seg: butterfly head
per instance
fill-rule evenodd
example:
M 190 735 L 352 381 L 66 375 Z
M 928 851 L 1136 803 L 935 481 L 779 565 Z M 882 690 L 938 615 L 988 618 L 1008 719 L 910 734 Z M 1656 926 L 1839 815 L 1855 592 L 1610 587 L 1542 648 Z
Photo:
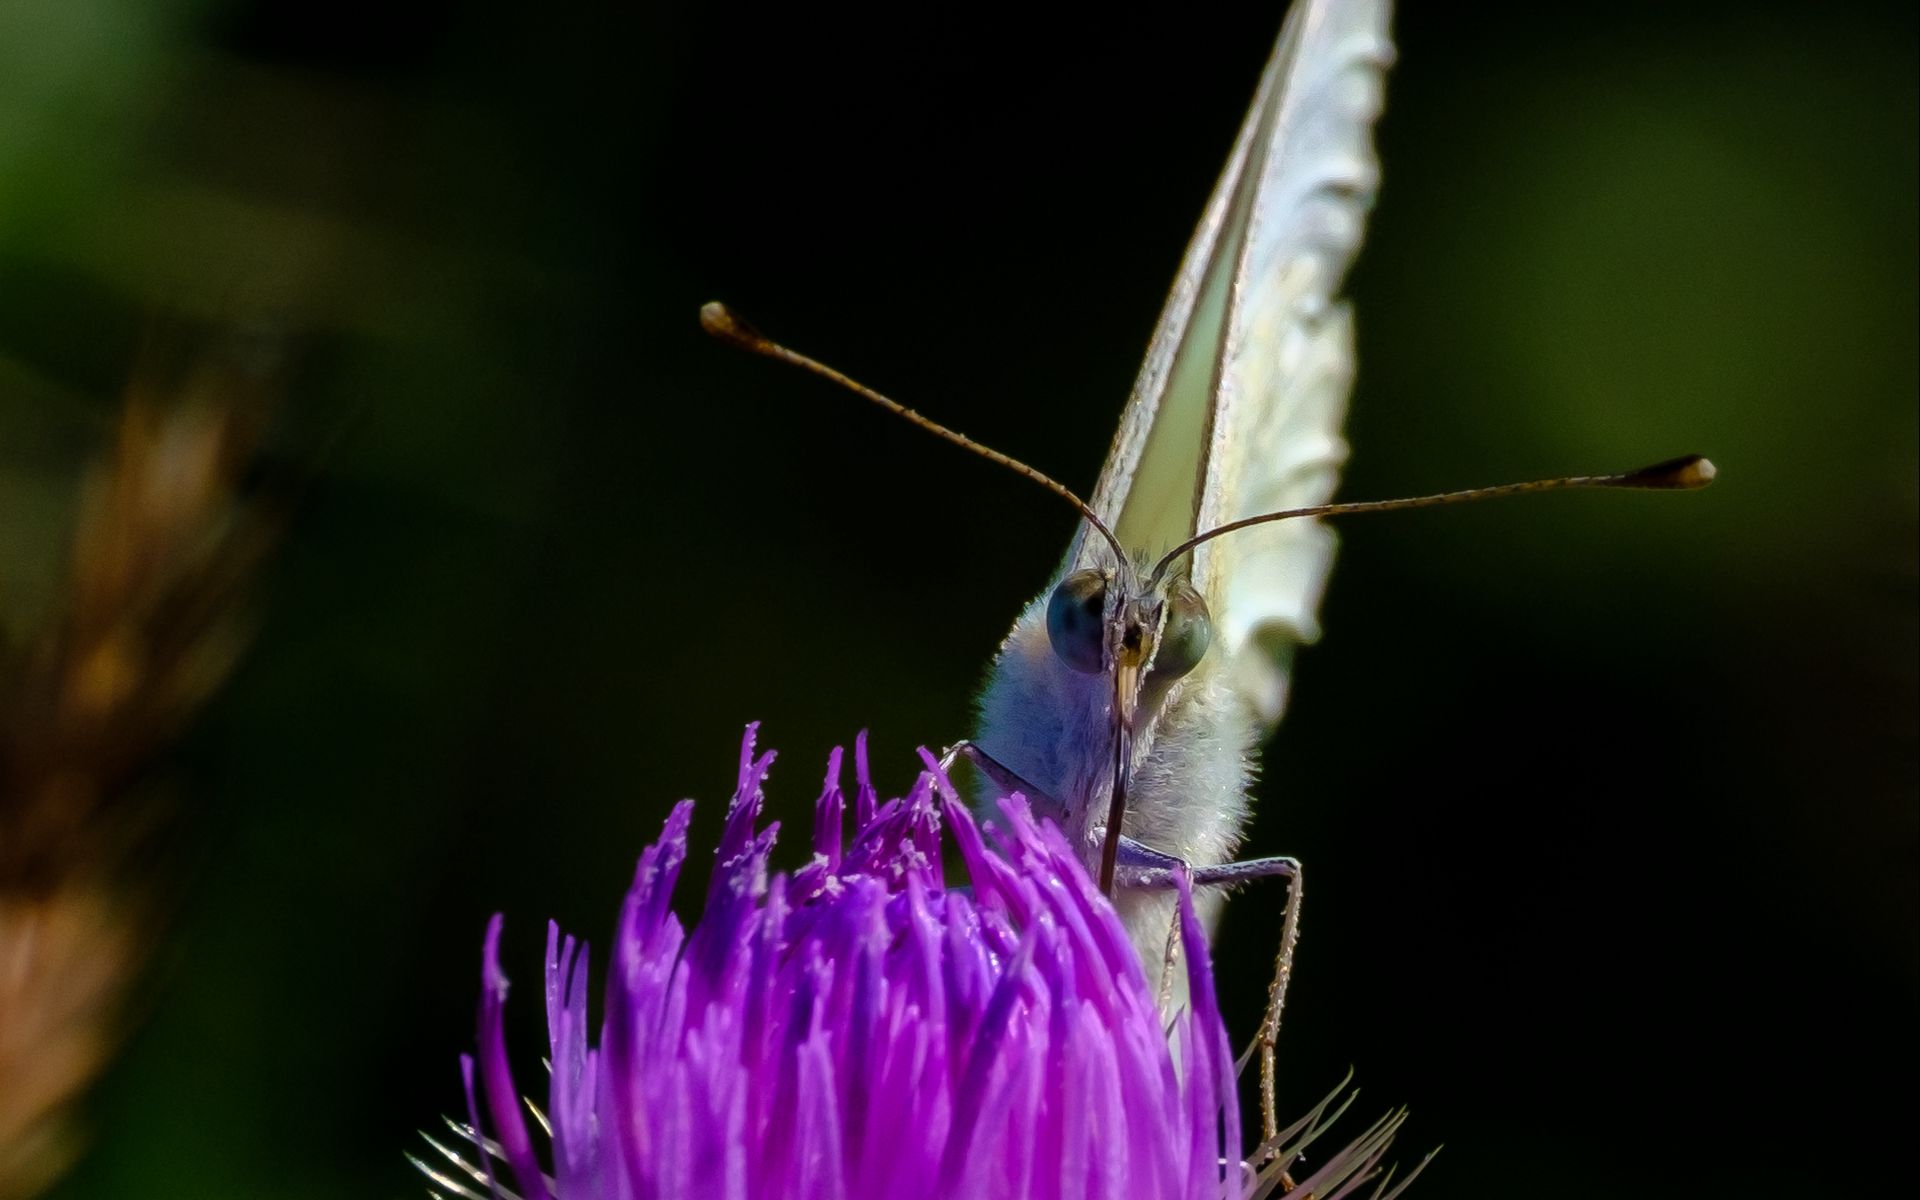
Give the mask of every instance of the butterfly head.
M 1211 619 L 1204 598 L 1185 576 L 1143 585 L 1136 571 L 1124 568 L 1086 568 L 1069 573 L 1052 591 L 1047 606 L 1047 634 L 1054 653 L 1068 668 L 1083 674 L 1106 674 L 1113 678 L 1122 721 L 1129 726 L 1142 690 L 1161 687 L 1191 672 L 1204 657 L 1212 639 Z

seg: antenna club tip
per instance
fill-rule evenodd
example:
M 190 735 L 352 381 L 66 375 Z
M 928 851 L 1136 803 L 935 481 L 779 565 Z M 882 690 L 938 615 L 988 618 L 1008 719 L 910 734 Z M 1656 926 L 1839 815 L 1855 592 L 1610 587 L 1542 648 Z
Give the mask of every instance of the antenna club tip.
M 710 301 L 702 305 L 700 312 L 700 322 L 703 329 L 708 333 L 720 336 L 731 332 L 736 323 L 732 313 L 721 301 Z
M 1717 477 L 1717 468 L 1708 458 L 1698 454 L 1685 456 L 1650 466 L 1617 478 L 1616 486 L 1656 490 L 1693 490 L 1706 487 Z
M 700 321 L 703 330 L 714 337 L 748 347 L 756 346 L 764 340 L 758 332 L 719 301 L 710 301 L 701 306 Z

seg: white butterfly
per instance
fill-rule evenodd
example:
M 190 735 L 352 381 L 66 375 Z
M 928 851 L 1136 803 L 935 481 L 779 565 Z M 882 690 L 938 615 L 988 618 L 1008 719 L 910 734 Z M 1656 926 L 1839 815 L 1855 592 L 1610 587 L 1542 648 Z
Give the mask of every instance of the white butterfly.
M 1084 520 L 1053 582 L 1022 612 L 991 666 L 974 739 L 954 746 L 987 776 L 989 797 L 1018 790 L 1078 842 L 1117 902 L 1145 966 L 1166 993 L 1183 991 L 1184 972 L 1164 973 L 1175 905 L 1166 885 L 1181 868 L 1202 884 L 1291 875 L 1277 976 L 1261 1038 L 1263 1105 L 1271 1134 L 1272 1049 L 1298 924 L 1299 864 L 1284 858 L 1231 862 L 1243 834 L 1254 752 L 1282 715 L 1293 648 L 1318 636 L 1316 613 L 1335 547 L 1315 515 L 1383 511 L 1561 488 L 1696 488 L 1713 479 L 1713 465 L 1695 455 L 1623 474 L 1552 479 L 1391 501 L 1328 505 L 1347 451 L 1341 432 L 1353 374 L 1351 311 L 1336 296 L 1358 247 L 1379 179 L 1371 135 L 1391 58 L 1388 0 L 1299 0 L 1285 25 L 1227 163 L 1184 259 L 1090 503 L 1046 477 L 754 332 L 717 303 L 701 310 L 706 329 L 741 346 L 832 379 L 908 420 L 1033 479 L 1075 505 Z M 1209 917 L 1219 909 L 1217 889 L 1199 896 Z

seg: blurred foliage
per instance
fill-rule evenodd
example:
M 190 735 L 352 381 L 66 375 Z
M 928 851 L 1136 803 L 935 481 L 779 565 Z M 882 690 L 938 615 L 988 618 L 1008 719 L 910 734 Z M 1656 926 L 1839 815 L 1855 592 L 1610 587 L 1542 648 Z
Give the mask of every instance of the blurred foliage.
M 183 370 L 169 368 L 157 350 L 130 386 L 111 451 L 90 467 L 79 487 L 66 579 L 44 622 L 0 649 L 0 1028 L 0 1199 L 34 1196 L 71 1163 L 85 1143 L 75 1117 L 82 1099 L 127 1032 L 127 995 L 148 949 L 165 936 L 164 839 L 169 805 L 145 783 L 149 768 L 228 676 L 246 639 L 244 592 L 282 523 L 244 494 L 254 437 L 270 401 L 273 357 L 269 346 L 239 341 Z
M 778 335 L 1073 483 L 1092 480 L 1160 300 L 1279 22 L 1278 4 L 1101 25 L 1014 9 L 264 3 L 259 0 L 14 0 L 0 8 L 0 610 L 20 630 L 54 603 L 79 467 L 107 442 L 140 336 L 165 316 L 280 330 L 298 350 L 269 454 L 330 464 L 266 579 L 256 648 L 173 766 L 194 853 L 143 1031 L 97 1097 L 97 1149 L 56 1196 L 417 1195 L 399 1150 L 459 1097 L 454 1058 L 470 1041 L 483 919 L 504 910 L 527 1045 L 536 1034 L 541 920 L 603 937 L 637 853 L 674 799 L 696 795 L 710 837 L 745 720 L 785 752 L 773 802 L 804 813 L 828 747 L 870 726 L 882 785 L 904 787 L 924 745 L 963 731 L 979 669 L 1072 532 L 1053 500 L 816 385 L 703 341 L 696 307 L 722 296 Z M 1448 1143 L 1419 1195 L 1670 1194 L 1845 1186 L 1885 1175 L 1912 1125 L 1916 970 L 1916 70 L 1911 6 L 1762 3 L 1476 9 L 1408 5 L 1381 138 L 1386 190 L 1354 283 L 1362 349 L 1347 497 L 1383 496 L 1709 452 L 1723 479 L 1699 497 L 1568 497 L 1352 524 L 1289 720 L 1268 755 L 1254 846 L 1301 855 L 1316 875 L 1281 1066 L 1302 1105 L 1354 1064 L 1374 1099 L 1410 1102 L 1409 1144 Z M 1253 1029 L 1274 933 L 1271 905 L 1231 906 L 1217 953 L 1238 1030 Z

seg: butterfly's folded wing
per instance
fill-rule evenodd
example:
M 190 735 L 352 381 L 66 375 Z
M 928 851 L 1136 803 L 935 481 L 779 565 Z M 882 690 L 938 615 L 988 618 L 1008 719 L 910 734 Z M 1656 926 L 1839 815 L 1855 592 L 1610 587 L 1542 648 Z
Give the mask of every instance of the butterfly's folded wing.
M 1391 49 L 1385 0 L 1313 4 L 1300 29 L 1295 58 L 1274 116 L 1271 141 L 1229 310 L 1200 526 L 1206 528 L 1260 513 L 1323 503 L 1331 497 L 1347 450 L 1341 434 L 1353 372 L 1351 310 L 1336 298 L 1356 251 L 1378 186 L 1379 170 L 1371 128 L 1380 110 Z M 1209 597 L 1222 645 L 1256 712 L 1267 722 L 1277 720 L 1285 698 L 1287 650 L 1318 635 L 1316 612 L 1334 551 L 1332 534 L 1317 522 L 1297 520 L 1256 527 L 1207 543 L 1196 550 L 1195 577 Z
M 1387 0 L 1301 0 L 1290 14 L 1245 123 L 1184 260 L 1091 503 L 1130 548 L 1156 555 L 1196 531 L 1259 513 L 1326 502 L 1347 452 L 1341 431 L 1353 372 L 1351 313 L 1336 297 L 1362 235 L 1379 179 L 1370 130 L 1381 106 L 1390 50 Z M 1193 578 L 1210 602 L 1222 663 L 1265 724 L 1280 717 L 1291 647 L 1318 636 L 1316 613 L 1333 554 L 1333 535 L 1316 522 L 1292 521 L 1257 527 L 1204 544 L 1194 552 Z M 1086 566 L 1098 550 L 1083 540 L 1069 559 Z

